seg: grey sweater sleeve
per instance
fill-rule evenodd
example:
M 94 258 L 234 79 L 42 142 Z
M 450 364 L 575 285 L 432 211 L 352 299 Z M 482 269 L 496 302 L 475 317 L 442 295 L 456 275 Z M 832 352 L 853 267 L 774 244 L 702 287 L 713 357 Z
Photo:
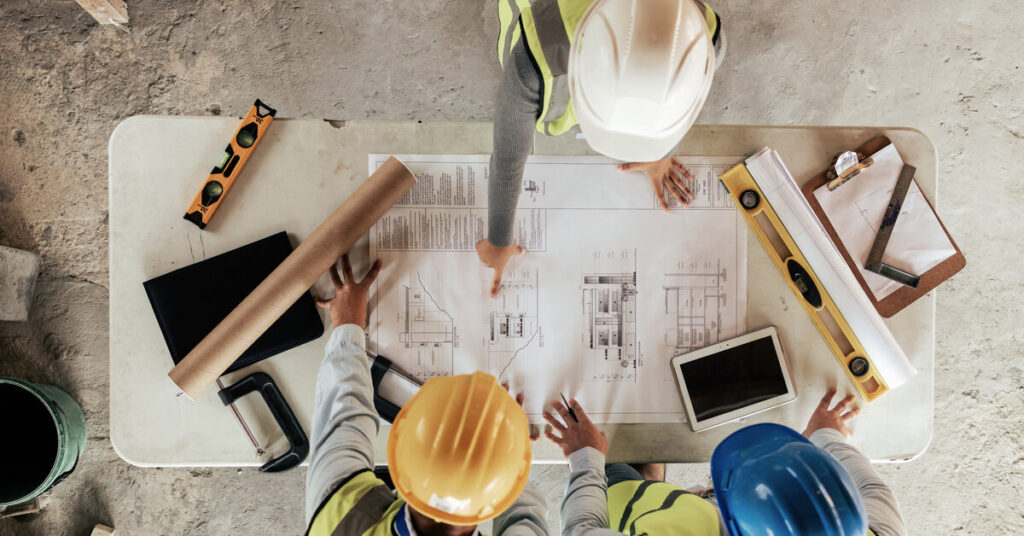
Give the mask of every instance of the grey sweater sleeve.
M 547 536 L 548 532 L 546 523 L 547 511 L 547 503 L 544 494 L 532 483 L 528 483 L 516 501 L 504 512 L 495 518 L 493 525 L 493 533 L 497 536 Z
M 811 433 L 810 441 L 830 454 L 844 467 L 851 476 L 860 493 L 866 509 L 869 527 L 878 536 L 902 536 L 908 534 L 900 513 L 899 506 L 894 494 L 874 469 L 868 459 L 854 447 L 848 444 L 842 433 L 830 428 L 823 428 Z
M 610 518 L 608 509 L 607 486 L 604 469 L 605 457 L 601 452 L 591 447 L 586 447 L 572 453 L 569 457 L 570 478 L 561 507 L 561 531 L 563 536 L 611 536 L 622 534 L 609 528 Z
M 493 150 L 489 167 L 488 196 L 488 239 L 493 246 L 504 247 L 512 244 L 514 219 L 520 194 L 525 163 L 533 147 L 535 124 L 541 108 L 541 80 L 539 71 L 525 45 L 525 39 L 520 39 L 511 52 L 509 60 L 506 64 L 497 99 L 493 130 Z
M 318 373 L 312 422 L 310 462 L 307 474 L 306 513 L 307 525 L 319 506 L 344 479 L 360 471 L 372 469 L 374 465 L 372 443 L 379 430 L 379 419 L 372 402 L 373 396 L 369 360 L 365 352 L 365 334 L 362 328 L 352 323 L 335 328 L 326 347 L 326 355 Z

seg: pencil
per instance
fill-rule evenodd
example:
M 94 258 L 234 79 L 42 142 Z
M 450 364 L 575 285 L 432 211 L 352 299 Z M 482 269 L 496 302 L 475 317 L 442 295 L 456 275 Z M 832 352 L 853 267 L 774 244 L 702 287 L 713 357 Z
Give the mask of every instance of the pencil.
M 579 422 L 577 417 L 571 406 L 564 395 L 565 394 L 559 393 L 566 407 L 569 414 L 573 419 L 574 421 Z

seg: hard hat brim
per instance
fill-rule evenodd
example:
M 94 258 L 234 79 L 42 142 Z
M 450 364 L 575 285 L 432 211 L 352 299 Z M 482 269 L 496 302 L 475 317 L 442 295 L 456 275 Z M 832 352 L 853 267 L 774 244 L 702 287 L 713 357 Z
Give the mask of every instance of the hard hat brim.
M 608 131 L 582 117 L 578 117 L 580 129 L 587 143 L 593 150 L 610 158 L 624 162 L 653 162 L 670 156 L 675 150 L 685 133 L 686 128 L 671 138 L 655 138 Z

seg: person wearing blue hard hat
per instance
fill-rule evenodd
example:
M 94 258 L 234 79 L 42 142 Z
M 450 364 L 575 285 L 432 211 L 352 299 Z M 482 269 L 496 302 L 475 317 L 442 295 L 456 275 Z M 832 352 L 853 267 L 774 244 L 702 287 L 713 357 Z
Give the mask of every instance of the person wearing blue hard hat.
M 778 424 L 760 424 L 743 428 L 725 439 L 716 449 L 710 464 L 714 486 L 712 495 L 700 490 L 686 490 L 662 481 L 664 476 L 652 478 L 624 464 L 604 464 L 609 442 L 575 399 L 567 407 L 556 400 L 544 416 L 550 427 L 544 434 L 568 456 L 571 474 L 561 509 L 563 536 L 662 535 L 684 536 L 817 535 L 906 535 L 896 498 L 872 467 L 868 459 L 845 441 L 850 434 L 847 424 L 859 411 L 851 394 L 832 407 L 836 389 L 828 390 L 811 416 L 803 435 Z
M 623 463 L 604 464 L 609 442 L 574 398 L 567 406 L 558 401 L 551 403 L 554 411 L 543 414 L 551 429 L 544 431 L 547 438 L 558 445 L 569 460 L 570 478 L 561 509 L 562 534 L 567 536 L 656 535 L 686 536 L 725 535 L 725 529 L 714 503 L 699 491 L 683 489 L 664 481 L 664 464 L 647 464 L 639 469 Z
M 865 457 L 845 440 L 851 435 L 846 423 L 860 411 L 850 407 L 854 397 L 849 395 L 830 408 L 836 389 L 832 388 L 822 398 L 802 435 L 787 427 L 772 423 L 755 424 L 735 432 L 718 445 L 711 459 L 711 474 L 723 521 L 731 536 L 776 535 L 807 535 L 840 536 L 872 534 L 879 536 L 906 534 L 895 497 Z

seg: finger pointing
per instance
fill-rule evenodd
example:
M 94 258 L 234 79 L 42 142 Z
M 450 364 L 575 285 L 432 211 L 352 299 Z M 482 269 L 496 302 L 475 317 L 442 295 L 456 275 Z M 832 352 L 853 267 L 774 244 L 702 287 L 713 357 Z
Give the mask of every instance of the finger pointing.
M 494 270 L 494 275 L 490 289 L 489 294 L 492 299 L 497 296 L 500 290 L 501 285 L 502 273 L 503 273 L 502 269 L 496 268 Z

